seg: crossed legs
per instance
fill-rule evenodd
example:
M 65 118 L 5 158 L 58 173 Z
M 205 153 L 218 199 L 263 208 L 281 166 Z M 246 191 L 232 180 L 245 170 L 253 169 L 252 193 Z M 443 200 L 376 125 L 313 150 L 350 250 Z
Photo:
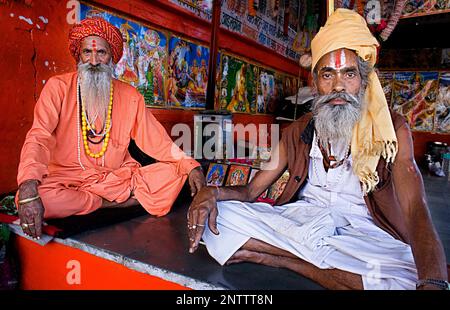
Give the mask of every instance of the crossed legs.
M 360 275 L 337 269 L 321 269 L 305 261 L 286 251 L 259 240 L 251 238 L 236 252 L 231 257 L 226 264 L 230 264 L 242 262 L 251 262 L 278 268 L 286 268 L 291 270 L 314 281 L 328 289 L 363 289 L 362 279 Z

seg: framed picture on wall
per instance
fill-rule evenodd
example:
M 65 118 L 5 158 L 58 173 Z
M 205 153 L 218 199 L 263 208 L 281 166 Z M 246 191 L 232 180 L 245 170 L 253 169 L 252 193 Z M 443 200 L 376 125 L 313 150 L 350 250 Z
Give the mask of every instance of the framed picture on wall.
M 267 198 L 270 199 L 272 204 L 274 204 L 276 200 L 280 197 L 284 190 L 287 184 L 290 175 L 288 170 L 286 170 L 280 177 L 269 189 L 268 193 Z
M 257 73 L 258 69 L 255 65 L 230 55 L 222 54 L 221 65 L 221 74 L 219 96 L 220 108 L 232 112 L 256 114 L 257 88 Z
M 250 174 L 250 166 L 236 165 L 231 165 L 229 171 L 226 183 L 226 186 L 231 186 L 246 185 Z
M 116 15 L 93 6 L 81 3 L 80 8 L 80 19 L 95 17 L 101 17 L 120 29 L 123 37 L 123 56 L 114 67 L 114 76 L 118 79 L 131 85 L 137 88 L 139 92 L 143 95 L 146 105 L 150 107 L 165 107 L 166 101 L 166 97 L 165 86 L 167 82 L 167 78 L 166 65 L 168 57 L 167 48 L 167 34 L 163 31 L 157 30 L 137 22 Z
M 260 170 L 261 169 L 252 168 L 251 171 L 249 178 L 249 181 L 247 182 L 250 182 Z
M 228 165 L 224 164 L 214 163 L 210 163 L 208 169 L 206 177 L 206 184 L 210 186 L 222 186 L 224 182 L 227 170 L 228 170 Z
M 190 108 L 205 108 L 206 100 L 206 89 L 208 78 L 209 48 L 197 43 L 192 42 L 173 36 L 169 40 L 169 48 L 168 71 L 169 75 L 167 83 L 168 95 L 168 105 L 173 107 Z

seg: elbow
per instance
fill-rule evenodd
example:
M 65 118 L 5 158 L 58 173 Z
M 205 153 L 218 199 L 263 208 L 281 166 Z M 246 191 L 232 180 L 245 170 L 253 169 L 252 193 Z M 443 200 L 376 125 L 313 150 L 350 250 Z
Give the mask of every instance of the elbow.
M 245 201 L 248 202 L 255 202 L 258 197 L 258 195 L 256 195 L 256 191 L 251 188 L 246 186 L 245 189 Z

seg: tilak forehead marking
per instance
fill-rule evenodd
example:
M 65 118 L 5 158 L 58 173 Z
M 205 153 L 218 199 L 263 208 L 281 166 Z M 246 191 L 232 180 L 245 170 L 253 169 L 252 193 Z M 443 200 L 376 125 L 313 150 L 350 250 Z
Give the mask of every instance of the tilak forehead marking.
M 333 69 L 338 70 L 339 70 L 346 66 L 346 59 L 345 50 L 343 49 L 341 49 L 339 55 L 335 55 L 339 52 L 338 51 L 333 51 L 330 58 L 331 59 L 330 64 Z
M 345 50 L 343 49 L 342 49 L 338 51 L 332 51 L 330 54 L 330 58 L 328 63 L 323 65 L 320 69 L 320 70 L 324 68 L 325 67 L 329 67 L 333 69 L 338 71 L 343 68 L 347 65 L 346 60 Z M 339 55 L 336 54 L 339 53 Z

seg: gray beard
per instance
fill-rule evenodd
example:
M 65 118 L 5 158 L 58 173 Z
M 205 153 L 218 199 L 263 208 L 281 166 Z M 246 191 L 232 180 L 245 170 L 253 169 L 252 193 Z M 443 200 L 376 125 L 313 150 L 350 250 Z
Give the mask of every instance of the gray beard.
M 110 87 L 114 69 L 112 61 L 107 65 L 105 64 L 100 64 L 93 66 L 88 63 L 82 63 L 81 60 L 78 66 L 78 72 L 81 79 L 80 83 L 82 100 L 84 104 L 89 121 L 92 125 L 96 121 L 97 117 L 103 125 L 107 116 L 110 97 Z
M 338 141 L 347 145 L 351 143 L 352 134 L 353 128 L 360 119 L 364 105 L 363 98 L 364 90 L 361 90 L 357 97 L 354 96 L 348 93 L 334 93 L 327 95 L 319 95 L 314 99 L 312 109 L 315 125 L 316 134 L 324 147 L 327 147 L 329 141 Z M 333 105 L 329 103 L 329 100 L 340 98 L 347 101 L 347 104 L 341 105 Z

